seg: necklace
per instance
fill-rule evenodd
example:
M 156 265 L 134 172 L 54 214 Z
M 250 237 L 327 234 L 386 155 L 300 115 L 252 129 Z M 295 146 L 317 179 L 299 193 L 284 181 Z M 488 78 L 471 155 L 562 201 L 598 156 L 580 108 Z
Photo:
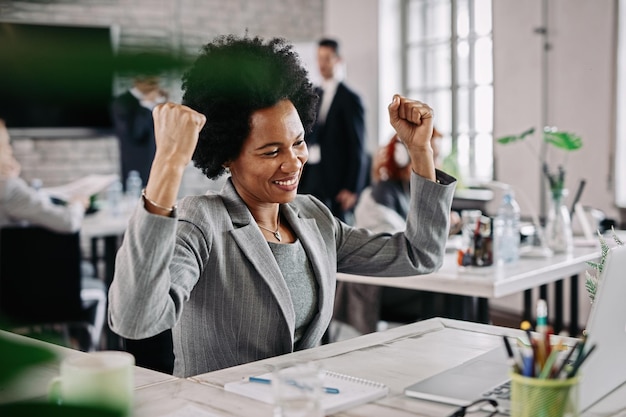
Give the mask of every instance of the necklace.
M 280 212 L 277 217 L 277 226 L 276 230 L 272 230 L 262 226 L 261 225 L 257 223 L 257 224 L 260 228 L 265 230 L 273 234 L 274 237 L 280 242 L 282 239 L 282 237 L 280 233 L 279 234 L 280 222 Z

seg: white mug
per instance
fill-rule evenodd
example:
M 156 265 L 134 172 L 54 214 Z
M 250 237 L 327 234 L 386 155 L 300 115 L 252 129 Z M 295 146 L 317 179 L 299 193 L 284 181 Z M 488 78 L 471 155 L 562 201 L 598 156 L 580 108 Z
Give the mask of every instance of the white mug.
M 69 357 L 62 361 L 60 367 L 60 375 L 52 380 L 49 390 L 49 398 L 59 404 L 78 405 L 110 410 L 126 415 L 131 415 L 133 403 L 134 381 L 134 356 L 126 352 L 118 351 L 97 351 Z

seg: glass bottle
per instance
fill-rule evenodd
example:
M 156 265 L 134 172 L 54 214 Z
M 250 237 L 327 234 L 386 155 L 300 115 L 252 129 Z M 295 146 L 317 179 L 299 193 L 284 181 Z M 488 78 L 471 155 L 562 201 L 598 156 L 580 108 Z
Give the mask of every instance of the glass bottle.
M 131 208 L 141 197 L 142 188 L 143 184 L 139 172 L 135 170 L 131 170 L 128 174 L 126 181 L 126 192 L 127 202 Z
M 107 191 L 107 204 L 108 210 L 110 215 L 115 216 L 119 216 L 122 212 L 123 196 L 123 188 L 122 184 L 120 180 L 115 180 L 109 187 Z
M 520 207 L 515 199 L 513 190 L 508 189 L 504 194 L 496 215 L 494 220 L 493 233 L 493 237 L 494 263 L 497 265 L 512 264 L 516 263 L 519 258 L 520 240 Z
M 568 193 L 567 189 L 555 189 L 550 191 L 549 206 L 547 216 L 547 220 L 544 233 L 547 246 L 556 254 L 563 253 L 571 253 L 573 249 L 573 235 L 569 210 L 565 204 L 565 199 Z

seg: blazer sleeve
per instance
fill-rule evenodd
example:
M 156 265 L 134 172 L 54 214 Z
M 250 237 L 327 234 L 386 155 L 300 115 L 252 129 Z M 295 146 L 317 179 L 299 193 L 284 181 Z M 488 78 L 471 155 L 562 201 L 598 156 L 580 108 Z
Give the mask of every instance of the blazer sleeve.
M 443 262 L 448 232 L 450 208 L 456 185 L 456 179 L 442 172 L 437 170 L 437 182 L 430 181 L 415 174 L 411 176 L 411 200 L 405 230 L 394 234 L 386 233 L 375 233 L 369 230 L 356 228 L 340 223 L 337 239 L 337 268 L 339 272 L 381 277 L 414 275 L 430 273 L 439 269 Z
M 194 239 L 201 239 L 201 234 L 192 232 L 193 225 L 172 218 L 150 214 L 140 202 L 132 215 L 121 246 L 116 257 L 115 275 L 109 290 L 109 306 L 108 319 L 111 329 L 123 337 L 134 339 L 150 337 L 174 326 L 182 314 L 183 303 L 187 300 L 200 275 L 199 258 L 206 257 L 205 253 L 198 253 L 207 247 L 205 242 L 190 242 Z

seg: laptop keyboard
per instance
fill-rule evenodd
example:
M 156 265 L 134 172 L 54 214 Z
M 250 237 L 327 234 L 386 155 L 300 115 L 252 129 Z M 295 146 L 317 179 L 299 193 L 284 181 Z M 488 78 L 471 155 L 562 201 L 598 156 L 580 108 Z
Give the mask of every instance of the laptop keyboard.
M 510 400 L 511 381 L 509 380 L 484 393 L 483 392 L 483 397 L 487 398 L 491 398 L 497 400 Z
M 493 399 L 498 402 L 498 411 L 502 414 L 509 415 L 511 406 L 510 398 L 511 390 L 511 379 L 503 383 L 484 393 L 483 392 L 483 397 Z

